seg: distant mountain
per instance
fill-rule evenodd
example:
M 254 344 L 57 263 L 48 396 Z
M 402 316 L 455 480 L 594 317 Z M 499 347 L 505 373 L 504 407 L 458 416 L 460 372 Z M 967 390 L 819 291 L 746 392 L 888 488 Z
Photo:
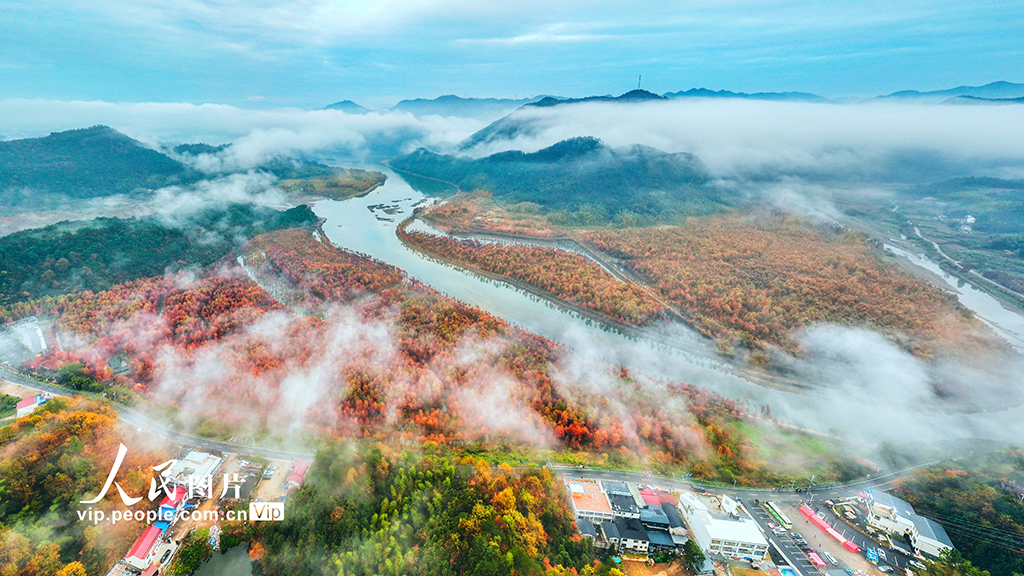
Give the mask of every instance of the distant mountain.
M 370 111 L 368 109 L 361 106 L 350 100 L 345 100 L 328 105 L 324 108 L 328 110 L 339 110 L 351 114 L 362 114 Z
M 958 96 L 941 102 L 944 104 L 971 105 L 1003 105 L 1024 104 L 1024 97 L 1016 98 L 985 98 L 970 96 Z
M 664 97 L 672 99 L 693 98 L 705 98 L 742 99 L 776 101 L 823 102 L 829 102 L 826 98 L 811 93 L 793 92 L 765 92 L 753 93 L 733 92 L 725 90 L 714 91 L 706 88 L 694 88 L 690 90 L 665 93 Z
M 89 128 L 52 133 L 45 137 L 0 142 L 0 206 L 34 206 L 47 195 L 76 199 L 80 199 L 127 193 L 141 189 L 153 189 L 187 180 L 193 176 L 188 168 L 181 163 L 107 126 L 96 126 Z
M 927 103 L 940 103 L 955 97 L 966 96 L 990 99 L 1012 99 L 1024 97 L 1024 84 L 1002 81 L 998 81 L 981 86 L 962 86 L 944 90 L 923 92 L 914 90 L 899 91 L 885 96 L 879 96 L 874 100 L 885 100 L 908 101 Z
M 688 154 L 672 154 L 644 146 L 612 148 L 593 137 L 580 137 L 563 141 L 534 153 L 509 151 L 478 159 L 438 154 L 422 149 L 390 162 L 393 168 L 453 183 L 463 190 L 483 189 L 509 203 L 534 202 L 549 210 L 578 210 L 587 206 L 596 207 L 608 217 L 627 211 L 660 220 L 668 220 L 681 215 L 710 213 L 724 209 L 732 203 L 723 191 L 711 185 L 705 168 L 695 156 Z
M 431 115 L 467 117 L 488 119 L 502 116 L 523 105 L 536 101 L 542 97 L 526 99 L 465 98 L 452 95 L 445 95 L 431 100 L 423 99 L 403 100 L 391 108 L 393 110 L 412 113 L 417 116 Z
M 475 133 L 458 145 L 460 150 L 468 150 L 479 145 L 504 140 L 512 140 L 519 136 L 528 137 L 534 135 L 536 130 L 532 117 L 528 116 L 529 111 L 536 108 L 545 108 L 583 103 L 603 102 L 616 103 L 632 103 L 650 101 L 667 101 L 668 99 L 648 91 L 642 90 L 634 90 L 617 97 L 609 96 L 596 96 L 574 99 L 557 98 L 548 96 L 531 103 L 526 104 L 517 110 L 504 117 L 499 119 Z
M 636 89 L 615 97 L 609 95 L 599 96 L 593 96 L 582 98 L 565 98 L 545 97 L 526 105 L 530 106 L 546 107 L 587 102 L 613 102 L 628 103 L 652 100 L 664 100 L 666 98 L 645 90 L 640 89 Z

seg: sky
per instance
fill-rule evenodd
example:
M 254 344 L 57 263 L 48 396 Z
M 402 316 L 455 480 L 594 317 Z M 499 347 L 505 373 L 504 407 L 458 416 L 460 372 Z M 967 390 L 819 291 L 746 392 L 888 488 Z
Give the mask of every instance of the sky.
M 739 91 L 806 91 L 829 97 L 866 97 L 906 89 L 931 90 L 1003 80 L 1024 83 L 1024 3 L 1004 1 L 929 1 L 687 0 L 634 2 L 413 0 L 349 1 L 308 0 L 0 0 L 0 98 L 72 101 L 217 103 L 245 107 L 320 107 L 347 98 L 369 107 L 387 106 L 405 98 L 442 96 L 519 97 L 548 94 L 571 97 L 626 92 L 643 76 L 643 87 L 658 93 L 701 87 Z

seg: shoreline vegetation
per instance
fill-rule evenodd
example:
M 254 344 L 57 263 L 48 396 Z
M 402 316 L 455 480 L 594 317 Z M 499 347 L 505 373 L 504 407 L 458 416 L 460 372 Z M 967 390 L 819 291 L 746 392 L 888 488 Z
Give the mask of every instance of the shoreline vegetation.
M 278 181 L 279 186 L 294 196 L 292 200 L 301 203 L 323 199 L 327 199 L 339 201 L 362 196 L 371 193 L 386 182 L 387 176 L 380 172 L 359 169 L 345 168 L 331 175 L 306 178 L 283 178 Z
M 396 234 L 405 246 L 427 257 L 443 263 L 457 269 L 495 281 L 504 283 L 590 321 L 595 322 L 630 338 L 646 340 L 684 353 L 701 355 L 713 361 L 721 363 L 725 371 L 766 387 L 789 391 L 810 390 L 812 385 L 778 375 L 727 363 L 727 359 L 696 350 L 678 339 L 651 329 L 626 323 L 599 312 L 568 301 L 551 292 L 520 280 L 491 272 L 428 249 L 420 243 L 415 241 L 406 229 L 418 217 L 415 213 L 397 226 Z M 509 235 L 503 235 L 508 239 L 518 239 L 526 241 L 543 240 L 555 240 L 550 238 L 517 237 Z M 707 340 L 709 347 L 714 346 L 714 340 L 701 333 Z M 686 322 L 685 318 L 673 313 L 680 321 Z M 687 323 L 687 327 L 696 328 Z

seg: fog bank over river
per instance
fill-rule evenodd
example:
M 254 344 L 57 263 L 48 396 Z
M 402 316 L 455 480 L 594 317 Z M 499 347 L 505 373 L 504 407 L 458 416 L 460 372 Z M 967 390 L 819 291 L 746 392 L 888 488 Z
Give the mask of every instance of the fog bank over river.
M 807 344 L 817 353 L 797 363 L 800 372 L 812 378 L 813 389 L 791 391 L 765 387 L 749 380 L 715 356 L 713 346 L 682 326 L 672 328 L 686 345 L 687 352 L 613 332 L 512 287 L 461 271 L 423 256 L 403 245 L 396 235 L 396 228 L 425 198 L 391 170 L 372 165 L 389 176 L 385 185 L 365 196 L 342 201 L 325 200 L 315 203 L 314 212 L 326 220 L 322 229 L 335 245 L 366 254 L 403 269 L 407 274 L 448 295 L 485 310 L 530 331 L 564 344 L 573 352 L 567 368 L 581 378 L 598 362 L 622 365 L 641 374 L 697 384 L 743 403 L 756 413 L 761 406 L 768 404 L 774 417 L 805 427 L 838 435 L 857 443 L 912 440 L 931 441 L 964 437 L 1017 440 L 1023 435 L 1020 424 L 1024 419 L 1019 390 L 992 390 L 1001 396 L 999 411 L 955 411 L 936 395 L 925 364 L 870 331 L 837 326 L 813 327 L 807 331 Z M 989 319 L 992 308 L 974 310 L 992 326 L 1024 326 L 1024 317 L 1000 307 L 1008 317 Z M 963 303 L 972 308 L 973 299 Z

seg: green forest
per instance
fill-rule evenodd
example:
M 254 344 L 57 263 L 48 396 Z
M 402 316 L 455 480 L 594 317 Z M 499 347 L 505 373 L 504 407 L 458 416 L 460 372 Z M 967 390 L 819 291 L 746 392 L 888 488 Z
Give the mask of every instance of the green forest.
M 478 159 L 437 154 L 421 149 L 391 162 L 395 169 L 450 182 L 466 191 L 481 189 L 508 203 L 533 202 L 549 212 L 591 210 L 598 221 L 630 214 L 640 215 L 647 221 L 675 221 L 684 216 L 714 213 L 727 210 L 734 204 L 734 199 L 725 191 L 711 183 L 704 167 L 696 157 L 688 154 L 672 154 L 640 145 L 622 149 L 612 148 L 593 137 L 579 137 L 563 141 L 534 153 L 509 151 Z
M 87 574 L 104 574 L 138 535 L 138 526 L 132 522 L 98 526 L 78 519 L 79 502 L 95 495 L 109 471 L 122 438 L 116 431 L 117 414 L 111 407 L 79 397 L 52 399 L 30 415 L 0 429 L 0 576 L 40 576 L 57 574 L 69 564 L 80 563 Z M 129 494 L 143 493 L 149 478 L 138 471 L 167 459 L 135 449 L 129 451 L 117 480 Z M 115 494 L 95 506 L 105 510 L 118 498 Z
M 123 134 L 106 126 L 93 127 L 56 133 L 40 138 L 0 141 L 0 205 L 7 207 L 48 205 L 44 200 L 44 196 L 55 195 L 67 198 L 79 199 L 130 193 L 138 189 L 153 189 L 169 185 L 186 183 L 198 179 L 198 175 L 179 162 Z
M 341 576 L 364 575 L 556 575 L 572 573 L 587 575 L 618 573 L 606 563 L 596 563 L 592 544 L 578 535 L 563 486 L 547 469 L 514 470 L 506 464 L 495 468 L 481 459 L 440 455 L 434 442 L 425 443 L 422 451 L 398 452 L 383 444 L 335 442 L 320 450 L 302 489 L 288 499 L 286 519 L 279 523 L 257 524 L 255 555 L 262 558 L 262 567 L 267 576 L 303 576 L 328 573 Z
M 169 270 L 206 266 L 214 262 L 253 236 L 277 229 L 314 225 L 317 219 L 309 207 L 301 205 L 283 212 L 252 205 L 234 204 L 226 207 L 209 209 L 193 214 L 181 222 L 168 222 L 157 216 L 138 218 L 100 218 L 86 222 L 63 222 L 39 229 L 22 231 L 0 238 L 0 305 L 83 290 L 99 291 L 132 279 L 162 275 Z
M 1024 504 L 1021 500 L 1024 493 L 1021 474 L 1024 469 L 1024 451 L 1008 450 L 980 456 L 981 462 L 965 465 L 963 469 L 944 466 L 922 470 L 901 485 L 897 494 L 911 503 L 919 514 L 937 521 L 943 525 L 958 552 L 953 562 L 960 558 L 968 558 L 975 567 L 995 575 L 1024 574 Z

